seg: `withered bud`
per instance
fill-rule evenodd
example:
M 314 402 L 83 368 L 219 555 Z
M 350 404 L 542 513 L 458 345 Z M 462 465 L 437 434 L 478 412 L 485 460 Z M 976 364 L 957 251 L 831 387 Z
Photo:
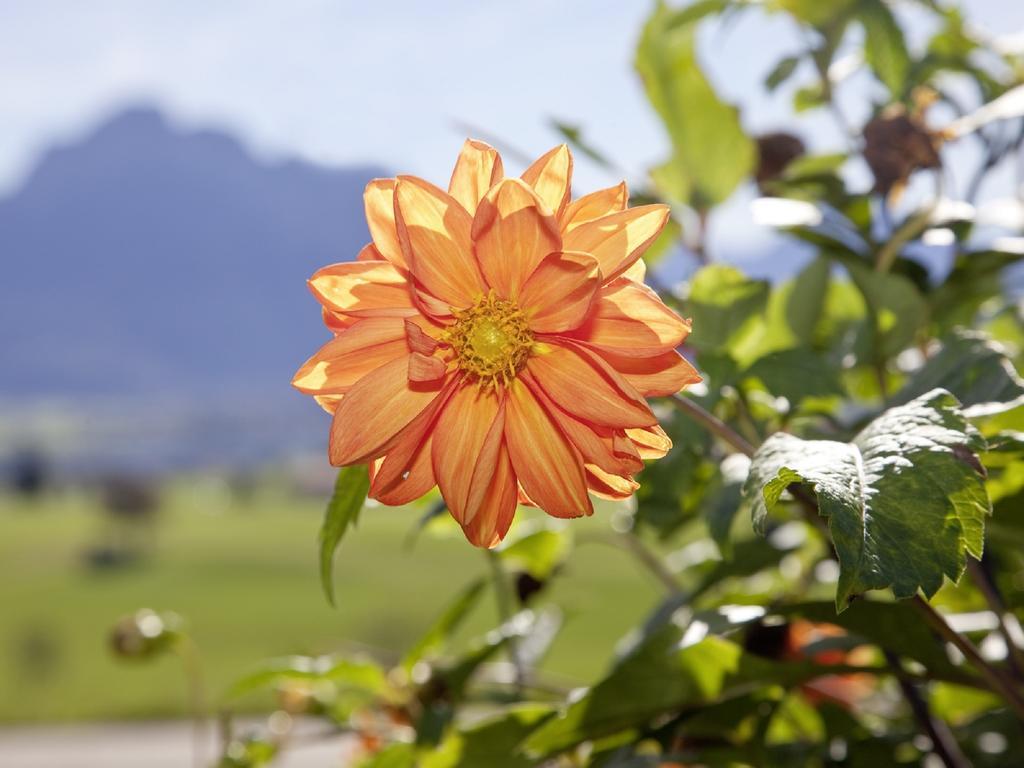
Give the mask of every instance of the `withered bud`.
M 755 177 L 759 186 L 767 182 L 779 178 L 791 162 L 805 154 L 806 149 L 802 140 L 797 136 L 784 132 L 774 132 L 759 136 L 756 140 L 758 151 L 758 164 Z
M 906 184 L 914 171 L 921 169 L 939 168 L 941 164 L 939 153 L 941 138 L 929 131 L 917 115 L 908 115 L 901 105 L 893 105 L 871 120 L 864 128 L 864 157 L 875 178 L 875 191 L 887 195 L 894 190 L 898 193 Z
M 173 613 L 160 614 L 148 609 L 143 609 L 132 615 L 119 619 L 111 630 L 109 640 L 111 649 L 116 655 L 127 658 L 147 658 L 155 656 L 169 648 L 179 636 L 180 619 Z

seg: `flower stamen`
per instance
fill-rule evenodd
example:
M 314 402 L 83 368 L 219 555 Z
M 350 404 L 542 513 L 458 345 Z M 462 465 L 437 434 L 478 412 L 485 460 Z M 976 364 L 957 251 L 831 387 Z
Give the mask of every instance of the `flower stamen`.
M 523 313 L 514 302 L 498 298 L 493 290 L 466 309 L 454 311 L 455 321 L 441 336 L 441 341 L 450 345 L 454 352 L 459 369 L 476 380 L 482 388 L 492 388 L 502 384 L 507 386 L 523 367 L 530 355 L 535 341 Z

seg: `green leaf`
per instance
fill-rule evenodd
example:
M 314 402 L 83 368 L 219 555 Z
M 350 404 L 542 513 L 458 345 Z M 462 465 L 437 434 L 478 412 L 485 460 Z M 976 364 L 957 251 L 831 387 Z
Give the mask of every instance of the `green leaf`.
M 826 517 L 841 568 L 836 597 L 837 610 L 843 610 L 854 596 L 872 589 L 891 587 L 897 598 L 909 598 L 921 590 L 929 598 L 941 587 L 944 574 L 956 582 L 966 566 L 966 556 L 982 557 L 985 517 L 991 510 L 976 453 L 985 449 L 983 437 L 964 417 L 954 396 L 936 389 L 904 405 L 890 409 L 876 419 L 850 443 L 804 440 L 782 432 L 771 436 L 755 454 L 743 495 L 752 506 L 755 529 L 763 533 L 767 516 L 791 483 L 808 483 L 816 492 L 819 512 Z
M 369 484 L 369 476 L 365 467 L 357 465 L 340 469 L 337 476 L 332 497 L 328 505 L 319 535 L 320 547 L 320 571 L 321 583 L 326 596 L 331 605 L 335 604 L 333 581 L 332 574 L 334 553 L 350 524 L 354 525 L 365 502 Z
M 859 0 L 857 8 L 857 18 L 864 27 L 866 42 L 864 49 L 867 62 L 878 77 L 887 87 L 894 99 L 900 99 L 905 91 L 910 67 L 910 60 L 903 33 L 892 12 L 884 0 Z
M 896 274 L 877 272 L 864 264 L 848 259 L 842 260 L 855 284 L 863 296 L 868 307 L 871 321 L 865 329 L 866 336 L 862 343 L 874 350 L 877 359 L 886 359 L 900 352 L 913 342 L 918 331 L 928 318 L 928 305 L 912 282 L 906 278 Z
M 800 20 L 813 26 L 821 28 L 835 23 L 841 17 L 849 11 L 851 7 L 857 0 L 770 0 L 769 7 L 786 11 Z
M 562 137 L 574 148 L 600 166 L 609 169 L 613 167 L 612 162 L 602 153 L 583 138 L 582 130 L 580 126 L 557 120 L 552 120 L 551 124 Z
M 412 670 L 416 663 L 435 652 L 444 645 L 463 622 L 482 595 L 486 583 L 484 579 L 478 579 L 458 594 L 433 625 L 420 639 L 404 658 L 401 665 L 407 672 Z
M 769 353 L 758 360 L 746 370 L 745 376 L 759 379 L 771 394 L 786 398 L 795 409 L 804 399 L 843 395 L 843 389 L 833 365 L 832 365 L 808 348 L 796 348 Z
M 317 657 L 294 656 L 270 661 L 255 671 L 236 681 L 229 690 L 228 697 L 237 697 L 253 691 L 291 681 L 328 681 L 347 687 L 361 690 L 376 695 L 384 695 L 389 686 L 384 670 L 373 661 L 362 659 L 336 659 L 329 656 Z
M 716 702 L 747 694 L 758 685 L 793 685 L 821 673 L 820 668 L 812 664 L 771 662 L 745 653 L 738 645 L 722 638 L 710 636 L 694 644 L 689 644 L 682 629 L 674 624 L 668 624 L 652 635 L 617 666 L 608 676 L 571 704 L 563 714 L 546 722 L 525 741 L 526 751 L 536 757 L 543 757 L 568 749 L 584 741 L 642 727 L 663 713 L 695 710 Z
M 526 736 L 554 712 L 553 707 L 546 704 L 526 703 L 513 706 L 476 723 L 473 727 L 451 733 L 439 746 L 435 752 L 425 756 L 421 762 L 421 768 L 528 768 L 536 763 L 519 752 L 517 748 Z
M 667 129 L 674 150 L 670 160 L 655 173 L 656 182 L 671 197 L 703 209 L 724 201 L 755 166 L 756 147 L 742 130 L 737 110 L 721 101 L 701 70 L 697 57 L 694 17 L 682 19 L 660 2 L 644 27 L 636 55 L 635 66 L 643 80 L 648 97 Z
M 765 78 L 765 87 L 769 92 L 773 92 L 783 83 L 791 77 L 800 63 L 802 58 L 801 56 L 787 56 L 780 60 Z
M 543 581 L 549 578 L 556 567 L 564 561 L 570 547 L 569 535 L 564 531 L 543 529 L 526 535 L 514 541 L 499 551 L 500 558 L 510 561 L 539 581 Z
M 975 418 L 1008 411 L 1024 403 L 1024 383 L 1001 345 L 991 340 L 984 333 L 960 329 L 944 340 L 941 350 L 930 358 L 912 377 L 895 397 L 895 403 L 904 403 L 932 389 L 941 388 L 950 391 L 961 402 L 965 416 Z
M 358 763 L 356 768 L 416 768 L 416 751 L 414 745 L 406 743 L 393 743 L 375 754 Z
M 768 282 L 751 280 L 735 267 L 715 264 L 703 268 L 695 274 L 689 285 L 689 293 L 684 305 L 685 312 L 692 317 L 695 333 L 689 337 L 688 343 L 696 349 L 719 352 L 737 350 L 749 335 L 758 331 L 762 321 L 769 295 Z

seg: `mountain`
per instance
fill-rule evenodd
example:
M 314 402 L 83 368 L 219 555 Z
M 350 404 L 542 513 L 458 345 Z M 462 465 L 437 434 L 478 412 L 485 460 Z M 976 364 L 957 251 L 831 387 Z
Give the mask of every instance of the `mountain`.
M 372 165 L 329 169 L 296 160 L 272 163 L 254 157 L 234 136 L 215 130 L 187 131 L 174 127 L 154 108 L 134 108 L 116 114 L 78 142 L 47 151 L 21 188 L 0 202 L 0 398 L 21 410 L 41 401 L 70 402 L 82 410 L 101 402 L 107 431 L 112 402 L 145 413 L 173 402 L 173 409 L 205 424 L 219 423 L 240 409 L 264 423 L 289 423 L 296 414 L 305 422 L 315 409 L 288 386 L 292 371 L 327 338 L 305 280 L 319 266 L 352 258 L 369 238 L 362 213 L 361 191 L 369 179 L 390 174 Z M 265 439 L 287 442 L 286 436 L 267 434 Z

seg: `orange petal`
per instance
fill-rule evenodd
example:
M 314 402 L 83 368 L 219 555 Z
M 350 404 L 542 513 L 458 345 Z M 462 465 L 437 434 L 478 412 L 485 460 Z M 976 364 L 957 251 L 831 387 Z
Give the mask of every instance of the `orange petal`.
M 660 425 L 655 425 L 645 428 L 626 429 L 625 434 L 633 443 L 636 447 L 639 455 L 643 460 L 659 459 L 665 456 L 672 447 L 672 442 Z
M 702 378 L 693 366 L 674 349 L 655 356 L 643 358 L 614 354 L 602 350 L 598 354 L 644 397 L 654 397 L 671 395 L 683 390 L 686 386 L 700 382 Z
M 523 286 L 518 303 L 528 314 L 530 328 L 536 332 L 554 332 L 567 331 L 578 327 L 586 317 L 600 282 L 598 263 L 588 254 L 572 252 L 557 252 L 546 256 Z
M 343 395 L 315 395 L 314 399 L 327 413 L 334 414 L 339 406 L 342 399 L 343 399 Z
M 473 222 L 472 233 L 477 258 L 488 285 L 495 289 L 501 298 L 516 299 L 523 284 L 548 254 L 560 250 L 560 238 L 554 218 L 543 210 L 543 204 L 529 186 L 517 179 L 505 179 L 490 190 L 480 203 Z
M 628 268 L 621 274 L 621 278 L 629 279 L 637 283 L 644 283 L 647 269 L 645 259 L 638 259 Z
M 405 355 L 386 364 L 360 379 L 347 393 L 335 414 L 330 435 L 329 454 L 332 465 L 339 466 L 361 463 L 383 454 L 392 438 L 430 404 L 442 389 L 443 381 L 426 384 L 408 382 L 409 355 Z
M 491 478 L 478 510 L 469 523 L 462 526 L 468 540 L 476 546 L 490 548 L 496 546 L 505 536 L 513 520 L 516 511 L 518 486 L 506 444 L 501 442 Z
M 449 194 L 461 204 L 470 214 L 474 214 L 480 201 L 491 188 L 503 178 L 503 164 L 499 153 L 486 143 L 468 138 L 464 144 L 455 165 L 449 186 Z
M 446 371 L 446 364 L 439 358 L 413 351 L 409 361 L 408 375 L 410 382 L 428 382 L 435 381 L 443 377 Z
M 387 316 L 410 316 L 416 314 L 408 281 L 394 265 L 386 261 L 356 261 L 331 265 L 316 272 L 309 281 L 310 288 L 318 300 L 328 309 L 356 317 Z
M 560 408 L 582 420 L 594 424 L 617 428 L 648 426 L 658 421 L 640 395 L 591 353 L 574 346 L 552 343 L 547 352 L 530 357 L 526 367 L 544 392 Z
M 363 319 L 341 333 L 326 344 L 299 368 L 292 381 L 294 387 L 307 394 L 344 394 L 360 379 L 386 363 L 409 354 L 409 350 L 405 338 L 405 327 L 402 318 L 379 317 Z
M 465 384 L 453 394 L 439 417 L 435 431 L 432 458 L 434 469 L 442 495 L 455 519 L 464 525 L 470 523 L 479 510 L 494 473 L 505 420 L 505 410 L 502 398 L 494 391 L 486 391 L 472 384 Z
M 534 189 L 549 211 L 560 217 L 569 201 L 573 163 L 571 152 L 566 144 L 561 144 L 541 156 L 523 173 L 521 178 Z
M 598 261 L 606 280 L 610 280 L 628 269 L 659 234 L 667 221 L 669 214 L 668 206 L 656 204 L 636 207 L 604 216 L 581 224 L 565 234 L 563 248 L 591 253 Z
M 368 183 L 364 192 L 364 205 L 368 228 L 376 248 L 384 258 L 402 268 L 408 267 L 402 252 L 397 234 L 394 207 L 395 179 L 375 179 Z
M 405 323 L 406 335 L 409 346 L 411 350 L 428 356 L 433 354 L 439 345 L 438 341 L 426 333 L 422 327 L 412 320 L 406 318 Z
M 513 380 L 508 390 L 505 436 L 514 471 L 525 492 L 531 500 L 548 514 L 555 517 L 568 518 L 592 514 L 593 508 L 587 493 L 582 460 L 579 453 L 553 421 L 524 381 L 522 375 Z
M 624 356 L 651 356 L 675 349 L 683 342 L 690 332 L 690 325 L 665 305 L 655 292 L 644 286 L 624 278 L 620 278 L 601 288 L 592 306 L 591 312 L 584 324 L 569 334 L 595 348 Z
M 382 261 L 386 260 L 377 248 L 371 243 L 364 246 L 359 252 L 356 257 L 355 261 Z
M 386 486 L 376 482 L 375 476 L 368 495 L 384 504 L 392 506 L 400 506 L 411 503 L 428 493 L 436 484 L 431 461 L 431 439 L 428 435 L 418 446 L 403 473 Z M 385 465 L 391 456 L 390 452 L 381 467 Z
M 436 484 L 432 466 L 431 432 L 439 414 L 455 388 L 454 381 L 450 381 L 430 404 L 425 408 L 406 426 L 398 432 L 388 445 L 386 455 L 373 475 L 371 481 L 370 495 L 386 503 L 406 503 L 422 495 Z M 423 489 L 423 484 L 427 482 L 429 476 L 430 485 Z M 403 499 L 399 501 L 385 501 L 385 499 Z M 414 469 L 418 477 L 412 477 Z M 411 479 L 412 485 L 406 484 Z
M 397 227 L 403 251 L 417 281 L 433 296 L 454 307 L 469 307 L 484 291 L 484 286 L 473 256 L 470 234 L 473 219 L 459 203 L 446 193 L 422 179 L 410 176 L 399 176 L 395 190 Z
M 585 470 L 589 491 L 598 497 L 612 500 L 619 501 L 629 498 L 640 487 L 639 483 L 629 478 L 606 472 L 594 465 L 587 465 Z
M 553 403 L 539 386 L 533 390 L 534 394 L 557 425 L 579 452 L 584 462 L 595 464 L 608 471 L 619 474 L 631 474 L 639 471 L 644 467 L 635 449 L 631 450 L 619 447 L 611 429 L 587 424 L 570 415 Z M 627 440 L 623 435 L 622 440 Z
M 567 232 L 582 224 L 609 214 L 625 210 L 628 202 L 628 190 L 625 181 L 618 185 L 596 191 L 583 196 L 569 204 L 561 218 L 563 233 Z

